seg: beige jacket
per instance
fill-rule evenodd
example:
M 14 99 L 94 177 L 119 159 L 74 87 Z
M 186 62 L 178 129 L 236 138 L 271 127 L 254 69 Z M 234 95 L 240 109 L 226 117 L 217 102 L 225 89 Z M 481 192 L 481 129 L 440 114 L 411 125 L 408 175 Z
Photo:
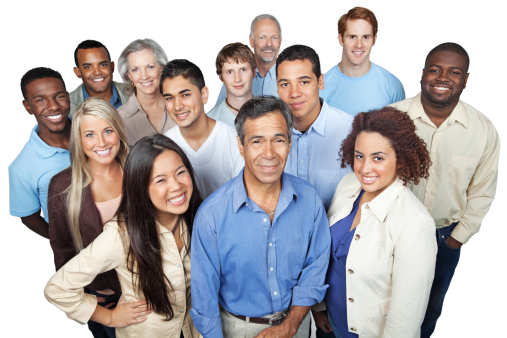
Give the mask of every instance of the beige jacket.
M 346 265 L 347 317 L 350 332 L 355 332 L 361 337 L 419 337 L 421 324 L 423 320 L 434 275 L 437 247 L 435 237 L 435 226 L 432 218 L 424 206 L 408 188 L 404 186 L 402 180 L 397 180 L 370 202 L 363 204 L 361 208 L 361 219 L 351 243 Z M 331 227 L 339 220 L 350 214 L 354 203 L 361 191 L 361 186 L 353 171 L 345 176 L 338 186 L 328 213 L 329 222 Z

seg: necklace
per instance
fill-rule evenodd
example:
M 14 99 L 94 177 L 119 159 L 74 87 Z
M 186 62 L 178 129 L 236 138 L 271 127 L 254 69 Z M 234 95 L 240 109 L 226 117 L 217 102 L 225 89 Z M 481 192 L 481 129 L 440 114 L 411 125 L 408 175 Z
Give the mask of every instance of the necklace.
M 236 111 L 239 112 L 239 109 L 236 108 L 230 105 L 227 99 L 227 96 L 225 100 L 227 106 Z

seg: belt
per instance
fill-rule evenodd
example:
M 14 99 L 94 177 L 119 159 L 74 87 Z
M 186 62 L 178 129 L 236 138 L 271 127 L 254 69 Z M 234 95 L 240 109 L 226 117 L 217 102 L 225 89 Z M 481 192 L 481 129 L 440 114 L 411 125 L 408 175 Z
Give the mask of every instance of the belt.
M 282 324 L 290 310 L 290 308 L 286 309 L 288 310 L 278 312 L 273 314 L 268 317 L 248 317 L 240 315 L 238 315 L 228 312 L 229 313 L 233 316 L 241 320 L 252 323 L 258 324 L 262 324 L 266 325 L 275 326 Z

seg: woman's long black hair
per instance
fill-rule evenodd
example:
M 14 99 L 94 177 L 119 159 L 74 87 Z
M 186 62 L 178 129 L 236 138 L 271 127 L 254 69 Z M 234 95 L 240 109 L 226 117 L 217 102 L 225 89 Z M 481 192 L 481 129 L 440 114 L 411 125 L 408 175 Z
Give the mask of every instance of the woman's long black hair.
M 179 217 L 186 223 L 188 234 L 187 254 L 189 251 L 190 241 L 194 217 L 202 200 L 191 164 L 184 152 L 176 143 L 161 134 L 156 134 L 143 138 L 134 145 L 128 157 L 124 168 L 123 187 L 123 194 L 117 213 L 119 225 L 127 231 L 129 238 L 127 261 L 128 268 L 133 274 L 132 279 L 134 287 L 142 291 L 149 307 L 158 314 L 165 315 L 166 320 L 171 320 L 174 315 L 168 294 L 173 291 L 169 280 L 164 274 L 162 263 L 161 246 L 155 218 L 156 210 L 150 198 L 148 190 L 154 161 L 156 157 L 166 151 L 173 151 L 177 153 L 188 170 L 193 184 L 193 191 L 187 211 Z M 137 276 L 138 283 L 134 282 Z

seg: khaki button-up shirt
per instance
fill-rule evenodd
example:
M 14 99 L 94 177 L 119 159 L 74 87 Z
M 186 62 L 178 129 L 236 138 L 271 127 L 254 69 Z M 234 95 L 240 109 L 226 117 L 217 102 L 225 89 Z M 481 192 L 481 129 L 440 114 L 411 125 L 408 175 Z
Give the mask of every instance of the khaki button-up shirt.
M 432 161 L 429 178 L 421 180 L 420 184 L 411 186 L 412 191 L 424 204 L 434 219 L 437 227 L 445 227 L 455 222 L 459 222 L 450 235 L 461 243 L 466 243 L 479 229 L 483 219 L 489 209 L 495 195 L 498 175 L 498 163 L 500 148 L 500 141 L 497 131 L 489 119 L 478 111 L 461 100 L 447 119 L 437 128 L 426 114 L 421 103 L 421 93 L 417 96 L 391 105 L 399 110 L 406 111 L 413 121 L 417 129 L 416 133 L 425 141 Z
M 46 298 L 57 307 L 66 313 L 68 317 L 82 324 L 87 323 L 95 310 L 97 303 L 96 296 L 84 293 L 83 286 L 87 285 L 94 279 L 97 274 L 113 269 L 117 272 L 122 291 L 122 297 L 128 302 L 144 300 L 143 293 L 132 286 L 132 273 L 128 270 L 126 260 L 127 251 L 124 244 L 128 243 L 128 236 L 124 230 L 119 228 L 115 220 L 105 224 L 103 233 L 96 238 L 92 243 L 66 264 L 51 278 L 45 289 Z M 115 330 L 117 337 L 179 337 L 182 331 L 185 338 L 200 337 L 194 326 L 189 313 L 191 305 L 190 296 L 190 256 L 185 247 L 179 253 L 173 234 L 164 227 L 157 223 L 159 232 L 162 251 L 162 264 L 165 276 L 169 279 L 172 291 L 169 296 L 175 316 L 169 321 L 164 321 L 165 317 L 152 312 L 146 321 Z M 182 227 L 182 238 L 187 244 L 189 239 L 186 227 Z

